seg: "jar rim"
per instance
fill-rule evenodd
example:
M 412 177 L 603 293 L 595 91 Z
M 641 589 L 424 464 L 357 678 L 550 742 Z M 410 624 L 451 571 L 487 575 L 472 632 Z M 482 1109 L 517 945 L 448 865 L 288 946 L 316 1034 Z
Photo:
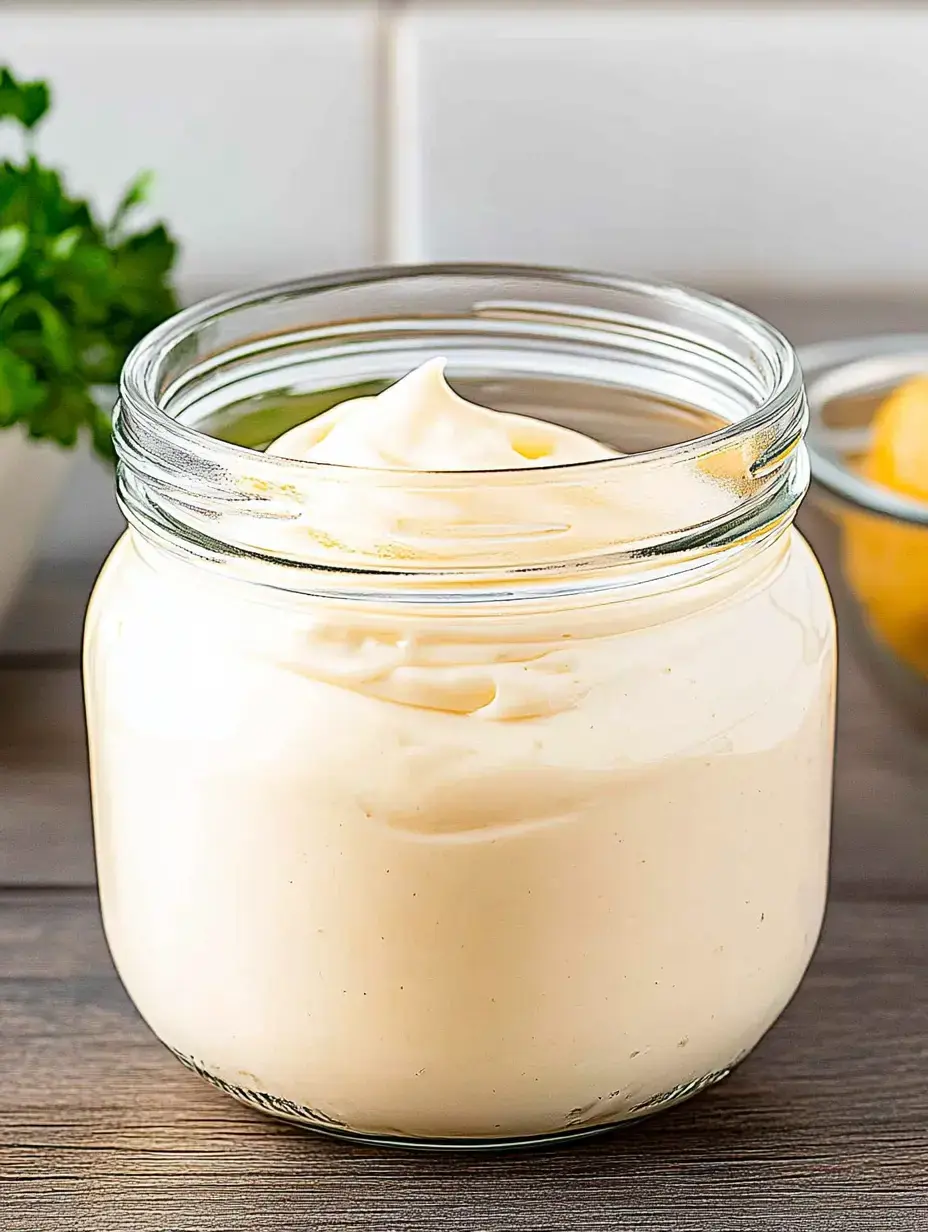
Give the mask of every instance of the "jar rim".
M 249 291 L 214 295 L 183 309 L 152 330 L 129 352 L 119 380 L 120 402 L 163 431 L 202 438 L 202 434 L 174 420 L 160 405 L 156 382 L 158 356 L 215 317 L 286 298 L 297 298 L 345 287 L 364 287 L 398 279 L 455 276 L 526 277 L 570 285 L 657 296 L 714 316 L 728 324 L 738 322 L 776 373 L 768 395 L 750 416 L 689 440 L 623 456 L 545 466 L 544 471 L 635 466 L 647 462 L 691 457 L 712 445 L 730 443 L 745 433 L 775 422 L 796 400 L 802 389 L 802 372 L 794 349 L 782 333 L 751 311 L 722 298 L 669 281 L 637 279 L 573 268 L 512 263 L 456 262 L 363 267 L 270 284 Z M 268 455 L 266 460 L 277 466 L 336 469 L 349 474 L 383 477 L 385 471 L 331 462 L 291 459 Z M 522 468 L 486 470 L 402 471 L 405 476 L 441 475 L 450 476 L 523 475 Z M 245 447 L 210 437 L 218 456 L 254 452 Z M 761 458 L 755 465 L 759 467 L 767 463 Z
M 806 379 L 810 415 L 809 448 L 812 476 L 817 486 L 852 507 L 914 525 L 928 526 L 928 502 L 896 492 L 848 466 L 844 458 L 849 444 L 861 449 L 866 443 L 867 430 L 847 432 L 829 427 L 824 416 L 828 404 L 843 398 L 891 389 L 909 377 L 928 373 L 928 333 L 887 333 L 849 338 L 809 345 L 800 349 L 799 360 Z
M 802 440 L 808 419 L 801 373 L 793 348 L 777 330 L 746 310 L 715 297 L 672 284 L 569 269 L 510 264 L 444 263 L 358 269 L 281 283 L 248 292 L 217 296 L 186 309 L 156 328 L 132 350 L 123 370 L 114 421 L 120 501 L 131 523 L 197 542 L 200 555 L 250 554 L 252 545 L 234 545 L 204 529 L 203 520 L 227 512 L 286 517 L 284 491 L 320 481 L 362 485 L 365 493 L 409 486 L 446 491 L 474 485 L 566 484 L 645 475 L 670 466 L 693 465 L 751 441 L 753 450 L 746 467 L 751 491 L 722 519 L 603 553 L 583 567 L 599 571 L 645 555 L 668 558 L 753 537 L 791 518 L 809 480 Z M 517 470 L 427 471 L 373 469 L 271 455 L 209 436 L 177 418 L 210 384 L 232 388 L 224 373 L 243 357 L 284 366 L 298 346 L 315 348 L 305 365 L 359 346 L 358 354 L 381 354 L 437 320 L 462 338 L 470 327 L 509 329 L 566 349 L 596 346 L 610 386 L 624 387 L 615 377 L 623 347 L 672 349 L 681 370 L 698 355 L 739 388 L 746 410 L 719 428 L 681 442 L 611 458 Z M 464 314 L 377 314 L 359 296 L 457 285 L 464 282 L 495 289 Z M 294 307 L 341 295 L 352 303 L 350 314 L 310 327 L 295 326 Z M 238 336 L 239 321 L 260 310 L 287 327 Z M 372 577 L 407 575 L 408 568 L 378 565 L 336 570 Z M 479 570 L 430 570 L 434 582 L 443 583 L 451 576 L 480 581 Z M 283 560 L 276 556 L 264 559 L 319 571 L 319 562 Z M 545 563 L 548 580 L 559 562 Z M 699 323 L 688 332 L 682 321 Z

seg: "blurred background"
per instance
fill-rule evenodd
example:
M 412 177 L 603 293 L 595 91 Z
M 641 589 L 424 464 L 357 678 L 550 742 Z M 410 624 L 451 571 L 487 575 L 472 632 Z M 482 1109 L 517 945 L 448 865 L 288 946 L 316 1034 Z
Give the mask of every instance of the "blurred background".
M 151 215 L 165 218 L 183 245 L 177 282 L 183 301 L 224 290 L 363 264 L 450 259 L 527 261 L 664 277 L 724 293 L 763 312 L 799 341 L 928 319 L 928 4 L 776 3 L 486 2 L 247 0 L 8 0 L 0 3 L 0 64 L 52 84 L 55 106 L 38 140 L 42 160 L 65 171 L 71 189 L 109 210 L 140 167 L 155 171 Z M 74 651 L 90 581 L 121 526 L 106 468 L 84 446 L 59 476 L 28 576 L 0 631 L 0 651 Z M 0 468 L 0 511 L 14 477 Z

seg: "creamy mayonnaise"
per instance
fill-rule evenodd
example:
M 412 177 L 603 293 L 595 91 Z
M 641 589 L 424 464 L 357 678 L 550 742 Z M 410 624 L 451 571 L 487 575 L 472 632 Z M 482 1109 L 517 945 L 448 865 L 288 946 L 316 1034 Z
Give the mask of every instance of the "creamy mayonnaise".
M 104 567 L 88 616 L 85 660 L 98 867 L 106 932 L 120 973 L 144 1017 L 171 1048 L 239 1096 L 276 1112 L 362 1132 L 431 1138 L 534 1136 L 597 1126 L 657 1108 L 723 1075 L 764 1034 L 796 989 L 818 936 L 825 896 L 833 723 L 834 631 L 829 600 L 812 554 L 794 531 L 685 586 L 617 595 L 484 604 L 353 602 L 278 595 L 170 557 L 129 531 Z M 397 481 L 365 500 L 363 486 L 346 491 L 326 474 L 319 497 L 262 530 L 264 548 L 348 565 L 369 558 L 453 564 L 547 554 L 553 537 L 566 559 L 603 542 L 630 540 L 653 523 L 655 486 L 614 492 L 573 464 L 608 460 L 614 451 L 556 425 L 476 407 L 451 392 L 435 359 L 377 397 L 349 401 L 280 437 L 269 452 L 345 471 L 397 472 Z M 711 478 L 672 474 L 657 503 L 677 502 L 680 526 L 694 523 L 725 500 Z M 420 471 L 482 471 L 448 498 L 417 487 Z M 542 486 L 495 485 L 489 472 L 552 468 Z
M 435 357 L 378 395 L 348 400 L 284 434 L 269 446 L 268 453 L 297 459 L 368 468 L 408 471 L 507 470 L 531 467 L 563 465 L 613 457 L 615 452 L 583 435 L 553 424 L 520 415 L 500 413 L 468 402 L 455 393 L 444 378 L 445 360 Z
M 504 576 L 516 566 L 540 566 L 601 556 L 624 543 L 639 543 L 681 528 L 680 517 L 694 525 L 720 515 L 732 506 L 731 492 L 692 466 L 626 469 L 618 483 L 611 467 L 584 465 L 618 458 L 616 452 L 573 430 L 522 415 L 500 413 L 469 403 L 453 392 L 443 377 L 444 360 L 435 358 L 378 396 L 350 400 L 284 434 L 267 449 L 269 454 L 317 465 L 310 484 L 281 483 L 272 494 L 265 479 L 243 480 L 246 491 L 275 497 L 277 516 L 259 519 L 226 517 L 225 530 L 231 539 L 269 554 L 310 560 L 331 568 L 370 569 L 397 567 L 414 571 L 479 567 Z

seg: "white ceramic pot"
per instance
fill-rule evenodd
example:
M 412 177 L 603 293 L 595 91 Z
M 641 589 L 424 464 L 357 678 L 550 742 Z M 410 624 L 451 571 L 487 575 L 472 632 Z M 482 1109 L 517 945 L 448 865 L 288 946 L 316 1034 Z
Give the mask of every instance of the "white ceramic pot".
M 18 425 L 0 430 L 0 621 L 4 617 L 30 565 L 39 536 L 74 458 L 74 452 L 49 441 L 34 441 Z
M 37 441 L 30 438 L 20 425 L 0 429 L 0 623 L 5 616 L 31 564 L 42 530 L 52 511 L 67 475 L 76 460 L 77 452 L 50 441 Z M 98 404 L 109 412 L 116 401 L 116 389 L 107 387 L 97 391 Z

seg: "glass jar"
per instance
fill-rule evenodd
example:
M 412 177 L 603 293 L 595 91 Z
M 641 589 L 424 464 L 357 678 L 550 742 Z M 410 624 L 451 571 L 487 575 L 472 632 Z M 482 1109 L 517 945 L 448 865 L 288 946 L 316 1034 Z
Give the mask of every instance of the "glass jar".
M 866 458 L 871 444 L 871 423 L 882 402 L 901 386 L 928 373 L 928 335 L 888 334 L 823 343 L 805 348 L 801 364 L 806 375 L 811 418 L 809 437 L 814 497 L 803 514 L 814 535 L 838 610 L 840 628 L 884 695 L 914 728 L 928 731 L 928 503 L 892 490 L 867 476 Z
M 123 982 L 151 1028 L 186 1065 L 245 1103 L 327 1133 L 409 1145 L 495 1147 L 590 1134 L 671 1105 L 722 1079 L 773 1023 L 795 991 L 817 941 L 826 893 L 833 735 L 834 633 L 830 601 L 816 562 L 791 523 L 808 481 L 803 383 L 791 347 L 773 330 L 743 310 L 678 288 L 552 270 L 463 266 L 394 268 L 297 283 L 192 307 L 152 333 L 126 362 L 115 423 L 119 496 L 130 527 L 102 571 L 86 618 L 85 675 L 99 884 L 107 939 Z M 380 389 L 438 352 L 448 357 L 448 379 L 475 402 L 563 423 L 629 454 L 604 460 L 514 471 L 412 473 L 288 460 L 249 448 L 352 394 Z

